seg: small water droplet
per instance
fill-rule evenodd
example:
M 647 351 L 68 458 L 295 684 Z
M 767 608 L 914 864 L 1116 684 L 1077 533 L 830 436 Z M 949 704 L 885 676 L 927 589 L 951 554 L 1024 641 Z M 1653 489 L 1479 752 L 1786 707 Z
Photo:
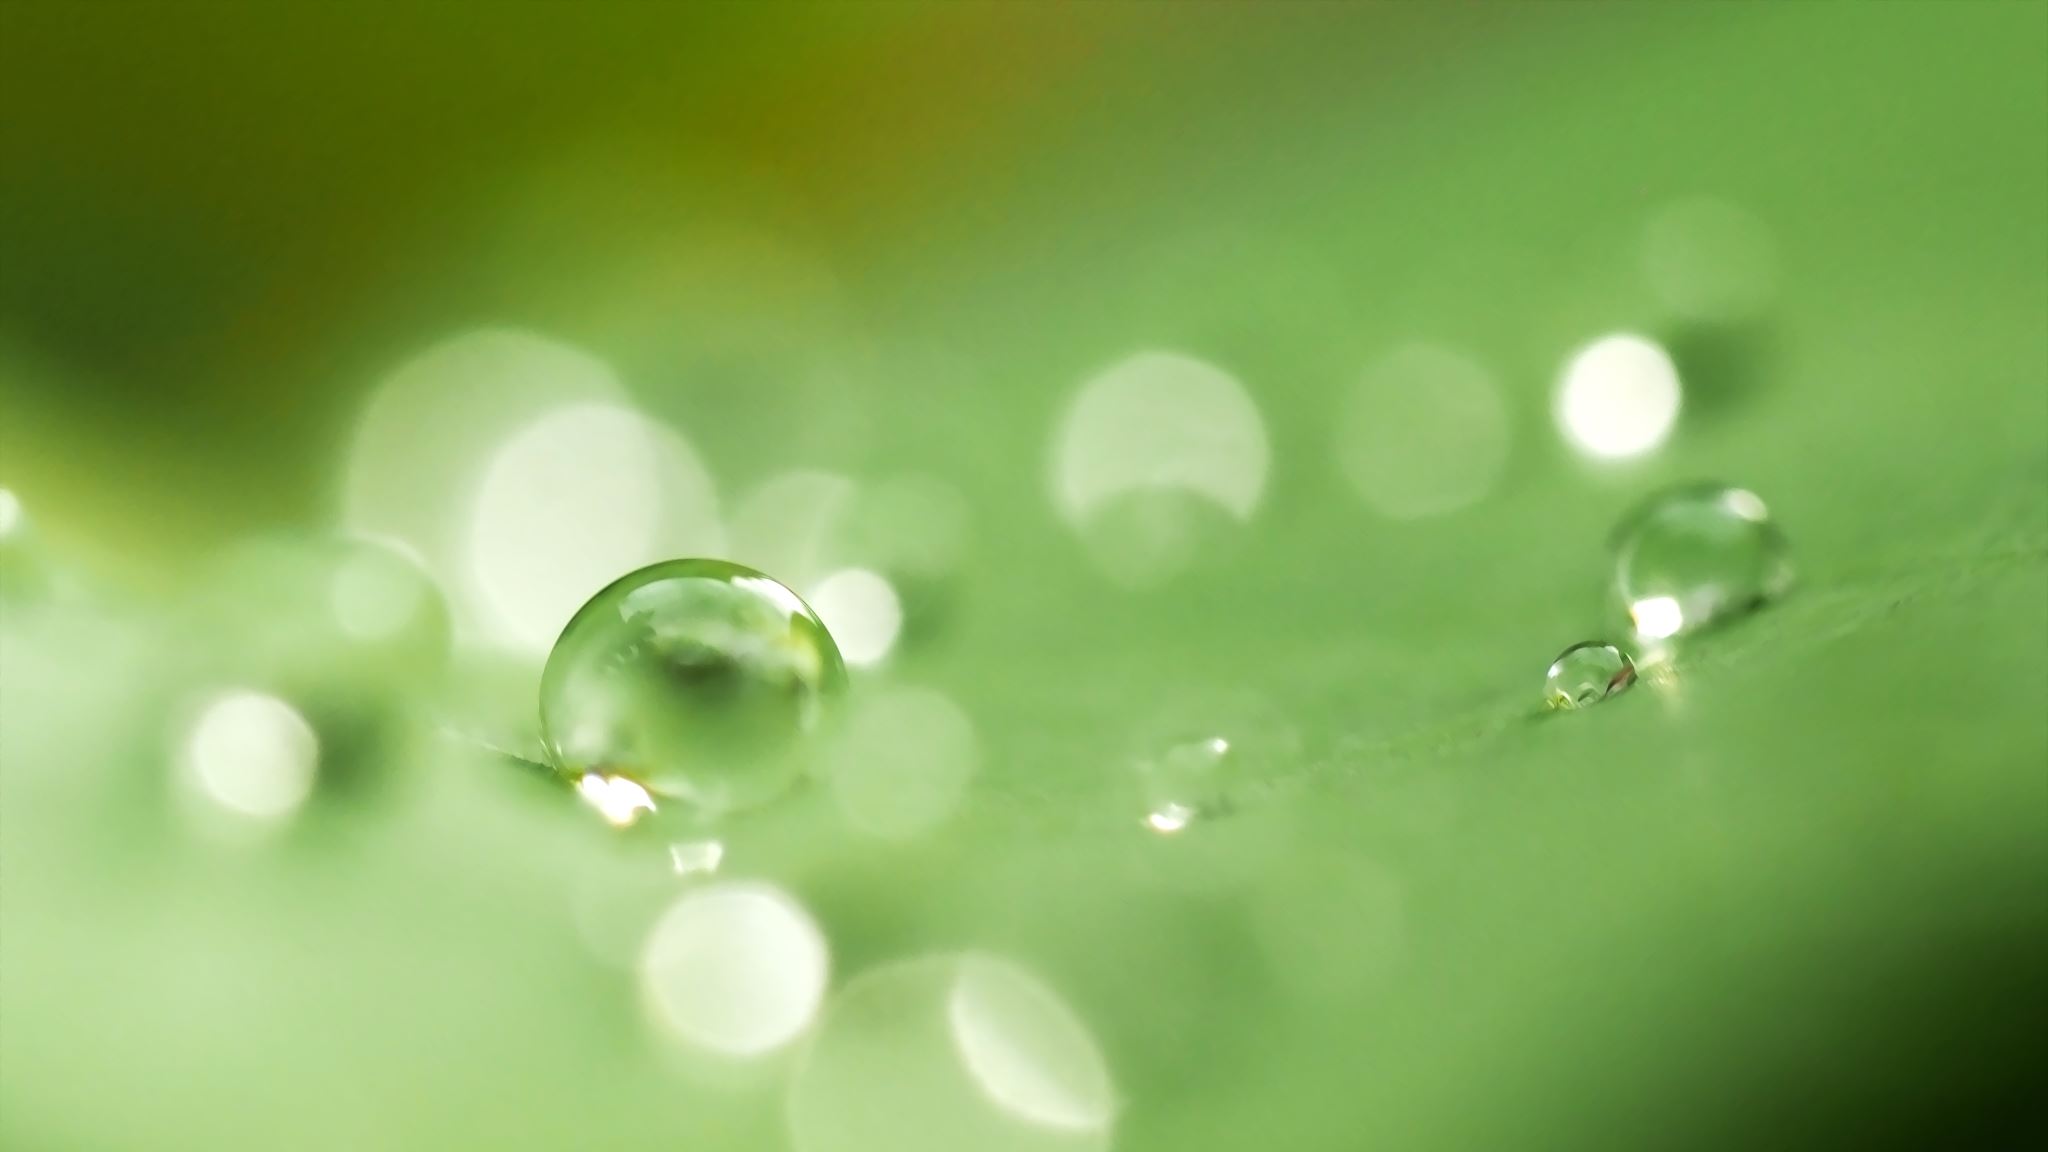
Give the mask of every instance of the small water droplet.
M 1591 706 L 1625 691 L 1636 682 L 1636 669 L 1628 655 L 1615 646 L 1601 641 L 1584 641 L 1568 647 L 1550 664 L 1545 681 L 1545 700 L 1549 707 L 1560 710 L 1571 710 Z
M 725 849 L 719 840 L 697 840 L 673 843 L 669 847 L 672 868 L 676 875 L 686 876 L 716 872 L 722 863 Z
M 1171 701 L 1135 727 L 1130 760 L 1137 788 L 1140 820 L 1149 830 L 1164 835 L 1176 834 L 1192 824 L 1228 814 L 1245 787 L 1296 760 L 1301 752 L 1301 737 L 1295 726 L 1262 695 L 1241 689 L 1218 689 L 1199 686 L 1173 694 Z
M 1659 640 L 1726 622 L 1782 595 L 1791 586 L 1792 570 L 1785 543 L 1764 502 L 1751 491 L 1708 484 L 1682 486 L 1658 494 L 1624 519 L 1613 535 L 1616 591 L 1640 639 Z
M 1147 811 L 1144 822 L 1153 830 L 1166 835 L 1180 831 L 1200 816 L 1212 816 L 1228 810 L 1227 793 L 1235 768 L 1228 739 L 1218 736 L 1176 744 L 1155 757 L 1138 763 Z
M 673 797 L 711 815 L 766 802 L 803 774 L 822 742 L 816 739 L 845 688 L 846 675 L 839 651 L 817 615 L 788 588 L 758 571 L 715 559 L 665 561 L 630 573 L 598 593 L 571 620 L 552 650 L 542 676 L 540 708 L 544 744 L 557 770 L 581 788 L 594 774 L 609 798 L 624 780 L 650 793 L 652 803 Z

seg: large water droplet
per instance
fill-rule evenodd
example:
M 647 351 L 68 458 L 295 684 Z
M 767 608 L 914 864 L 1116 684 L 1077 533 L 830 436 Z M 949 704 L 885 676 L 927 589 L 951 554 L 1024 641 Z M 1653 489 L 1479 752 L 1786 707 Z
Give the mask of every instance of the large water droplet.
M 1750 491 L 1717 485 L 1687 485 L 1658 494 L 1623 520 L 1614 535 L 1616 591 L 1640 638 L 1652 641 L 1694 631 L 1733 619 L 1783 594 L 1791 586 L 1792 570 L 1785 544 L 1763 501 Z
M 1615 646 L 1601 641 L 1584 641 L 1565 649 L 1551 664 L 1546 675 L 1544 692 L 1546 702 L 1552 709 L 1569 710 L 1590 706 L 1626 691 L 1636 681 L 1636 669 L 1628 655 Z
M 540 711 L 545 746 L 557 769 L 575 782 L 595 775 L 610 796 L 627 780 L 659 798 L 678 798 L 712 814 L 762 803 L 780 793 L 809 766 L 830 710 L 845 688 L 845 671 L 838 648 L 815 613 L 785 586 L 757 571 L 716 559 L 666 561 L 631 573 L 596 594 L 571 620 L 549 656 L 542 678 Z

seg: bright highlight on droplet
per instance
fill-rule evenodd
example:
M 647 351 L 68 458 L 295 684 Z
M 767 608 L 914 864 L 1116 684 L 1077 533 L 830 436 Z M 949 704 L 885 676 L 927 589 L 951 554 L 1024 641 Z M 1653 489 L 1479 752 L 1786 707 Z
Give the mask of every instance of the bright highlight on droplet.
M 824 936 L 803 906 L 781 890 L 768 884 L 730 882 L 694 889 L 674 902 L 651 929 L 639 961 L 642 987 L 656 1022 L 682 1041 L 714 1053 L 739 1058 L 759 1056 L 788 1044 L 808 1027 L 823 1000 L 828 975 L 828 953 Z
M 981 760 L 981 750 L 972 721 L 948 696 L 931 689 L 894 686 L 858 702 L 828 760 L 829 785 L 841 810 L 853 826 L 875 837 L 898 840 L 915 837 L 945 821 L 958 807 Z
M 316 734 L 295 709 L 276 697 L 248 690 L 221 694 L 203 707 L 189 734 L 184 751 L 184 763 L 202 794 L 222 809 L 258 821 L 275 822 L 291 816 L 304 804 L 315 782 L 319 749 Z
M 1668 596 L 1655 596 L 1638 600 L 1630 604 L 1629 609 L 1638 636 L 1645 639 L 1656 640 L 1668 638 L 1681 631 L 1685 624 L 1683 609 L 1675 598 Z
M 23 512 L 21 502 L 15 492 L 0 486 L 0 540 L 4 540 L 12 536 L 22 527 L 25 518 Z
M 1681 407 L 1681 388 L 1675 364 L 1660 345 L 1642 336 L 1624 333 L 1603 337 L 1576 351 L 1567 363 L 1557 393 L 1555 413 L 1560 429 L 1573 445 L 1588 455 L 1611 460 L 1640 456 L 1659 446 L 1671 432 Z
M 1185 829 L 1193 820 L 1196 814 L 1195 810 L 1177 802 L 1167 801 L 1145 816 L 1145 822 L 1151 829 L 1162 834 L 1173 834 Z
M 1158 583 L 1187 567 L 1198 553 L 1204 510 L 1228 522 L 1249 522 L 1260 504 L 1269 466 L 1269 448 L 1264 421 L 1250 395 L 1236 378 L 1213 364 L 1179 353 L 1150 350 L 1124 359 L 1086 381 L 1062 419 L 1052 454 L 1052 487 L 1059 514 L 1080 534 L 1100 569 L 1117 581 L 1135 587 Z
M 658 811 L 653 798 L 641 784 L 626 778 L 591 772 L 583 775 L 577 783 L 577 793 L 609 823 L 616 827 L 625 827 L 634 824 L 642 814 Z
M 724 845 L 716 839 L 675 843 L 670 846 L 670 854 L 672 869 L 676 875 L 687 876 L 716 872 L 722 864 L 724 856 Z
M 893 649 L 903 622 L 902 608 L 893 586 L 882 575 L 866 569 L 854 568 L 835 572 L 817 584 L 809 596 L 810 603 L 833 636 L 847 665 L 866 667 L 881 663 Z
M 1485 368 L 1459 353 L 1423 344 L 1398 350 L 1373 366 L 1347 395 L 1337 425 L 1336 456 L 1341 473 L 1364 500 L 1382 514 L 1398 519 L 1417 519 L 1451 512 L 1480 500 L 1495 484 L 1507 454 L 1510 424 L 1497 386 Z

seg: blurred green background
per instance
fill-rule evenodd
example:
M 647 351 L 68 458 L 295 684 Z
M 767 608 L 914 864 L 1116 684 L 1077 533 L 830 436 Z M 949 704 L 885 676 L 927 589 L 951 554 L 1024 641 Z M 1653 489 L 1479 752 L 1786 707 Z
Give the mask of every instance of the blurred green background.
M 2026 3 L 1326 5 L 142 5 L 9 2 L 0 11 L 0 484 L 16 498 L 0 562 L 0 1147 L 29 1149 L 714 1148 L 839 1152 L 1088 1149 L 2033 1146 L 2048 1063 L 2048 6 Z M 811 597 L 847 565 L 888 577 L 903 620 L 874 634 L 871 599 L 842 610 L 867 651 L 835 775 L 717 828 L 667 814 L 619 832 L 529 768 L 538 662 L 568 609 L 625 567 L 693 550 L 761 565 Z M 1569 642 L 1620 634 L 1604 538 L 1620 513 L 1663 485 L 1706 478 L 1759 492 L 1790 538 L 1800 583 L 1782 603 L 1682 646 L 1630 693 L 1583 715 L 1534 716 L 1546 662 Z M 1551 410 L 1573 350 L 1623 331 L 1667 349 L 1685 391 L 1669 437 L 1627 461 L 1583 457 Z M 260 720 L 259 754 L 318 746 L 314 779 L 223 806 L 195 751 L 224 691 Z M 1186 829 L 1146 827 L 1148 770 L 1209 737 L 1231 741 L 1229 773 Z M 422 567 L 355 566 L 343 531 L 394 538 Z M 1461 383 L 1432 392 L 1386 367 L 1421 345 Z M 370 644 L 355 624 L 398 603 L 406 625 Z

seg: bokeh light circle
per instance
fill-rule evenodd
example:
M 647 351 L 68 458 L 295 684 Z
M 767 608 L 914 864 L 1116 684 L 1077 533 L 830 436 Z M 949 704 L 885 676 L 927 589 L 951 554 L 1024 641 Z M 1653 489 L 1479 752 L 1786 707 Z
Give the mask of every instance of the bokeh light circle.
M 315 784 L 320 742 L 305 718 L 286 701 L 260 692 L 235 690 L 222 693 L 203 705 L 186 738 L 183 755 L 192 780 L 203 797 L 224 811 L 259 822 L 277 822 L 292 816 L 305 802 Z
M 1497 384 L 1483 367 L 1460 353 L 1428 345 L 1414 345 L 1395 351 L 1373 366 L 1346 396 L 1337 427 L 1337 461 L 1342 474 L 1361 497 L 1378 512 L 1396 519 L 1414 519 L 1450 513 L 1482 498 L 1497 481 L 1509 447 L 1509 422 Z
M 1578 349 L 1569 359 L 1558 386 L 1555 413 L 1561 431 L 1575 448 L 1595 458 L 1620 459 L 1640 456 L 1660 446 L 1670 433 L 1680 412 L 1682 393 L 1677 369 L 1665 348 L 1644 336 L 1622 333 L 1602 337 Z
M 1139 587 L 1160 583 L 1188 567 L 1199 553 L 1204 520 L 1217 519 L 1239 525 L 1252 519 L 1261 503 L 1270 464 L 1270 451 L 1264 419 L 1242 382 L 1221 367 L 1182 353 L 1154 350 L 1131 355 L 1086 379 L 1063 416 L 1055 440 L 1052 462 L 1053 499 L 1062 518 L 1081 536 L 1098 568 L 1118 583 Z
M 699 1049 L 736 1058 L 758 1057 L 791 1042 L 809 1026 L 824 997 L 829 965 L 826 939 L 807 911 L 795 899 L 774 886 L 756 882 L 727 882 L 690 890 L 673 903 L 650 930 L 640 957 L 640 979 L 654 1021 L 671 1035 Z
M 894 648 L 903 623 L 903 609 L 894 587 L 880 574 L 864 568 L 850 568 L 835 572 L 815 584 L 807 599 L 832 636 L 848 666 L 868 667 L 882 662 Z
M 972 953 L 905 960 L 862 974 L 834 996 L 798 1068 L 787 1098 L 791 1140 L 796 1152 L 1102 1152 L 1111 1146 L 1117 1102 L 1112 1081 L 1094 1037 L 1058 994 L 1027 970 L 1001 957 Z

